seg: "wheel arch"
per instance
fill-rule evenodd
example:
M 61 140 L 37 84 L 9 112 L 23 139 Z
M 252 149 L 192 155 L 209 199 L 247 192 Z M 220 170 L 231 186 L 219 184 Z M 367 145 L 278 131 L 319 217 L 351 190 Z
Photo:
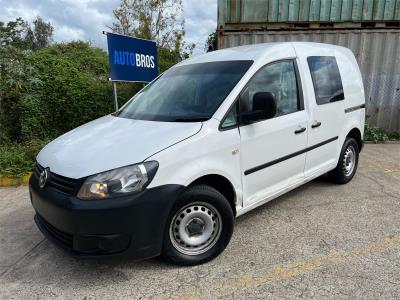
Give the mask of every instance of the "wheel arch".
M 363 143 L 361 131 L 359 128 L 355 127 L 354 127 L 347 133 L 346 137 L 350 137 L 355 139 L 357 142 L 359 149 L 359 151 L 361 151 L 363 147 Z
M 223 195 L 225 196 L 229 203 L 235 216 L 236 216 L 237 194 L 233 185 L 230 180 L 223 176 L 218 174 L 208 174 L 200 177 L 191 182 L 188 186 L 192 186 L 198 184 L 204 184 L 213 187 Z

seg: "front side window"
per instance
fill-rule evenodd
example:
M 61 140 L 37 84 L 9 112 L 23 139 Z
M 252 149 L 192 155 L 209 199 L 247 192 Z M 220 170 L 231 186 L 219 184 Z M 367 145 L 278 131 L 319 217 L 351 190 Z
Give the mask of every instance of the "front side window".
M 118 112 L 117 116 L 120 117 L 144 120 L 175 122 L 192 122 L 209 120 L 234 87 L 250 67 L 253 61 L 245 60 L 247 61 L 225 61 L 201 63 L 175 67 L 166 72 L 135 96 Z
M 344 95 L 342 83 L 338 66 L 335 57 L 325 56 L 311 56 L 307 58 L 308 63 L 311 73 L 314 86 L 316 100 L 318 105 L 325 104 L 341 100 L 344 100 Z
M 250 80 L 240 97 L 241 112 L 253 111 L 253 98 L 256 93 L 263 92 L 268 92 L 272 94 L 276 101 L 277 112 L 275 117 L 277 117 L 295 112 L 301 110 L 300 99 L 297 87 L 297 81 L 294 61 L 290 60 L 273 63 L 268 65 L 267 65 L 259 70 L 254 77 Z
M 230 128 L 234 127 L 238 125 L 238 121 L 237 104 L 238 104 L 236 101 L 235 103 L 230 109 L 221 125 L 221 128 L 224 129 Z

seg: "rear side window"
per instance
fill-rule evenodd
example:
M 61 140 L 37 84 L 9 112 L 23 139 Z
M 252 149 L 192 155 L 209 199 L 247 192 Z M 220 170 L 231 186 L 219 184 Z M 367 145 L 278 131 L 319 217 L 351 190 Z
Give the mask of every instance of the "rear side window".
M 338 66 L 335 57 L 327 56 L 311 56 L 307 58 L 309 67 L 311 72 L 315 93 L 317 104 L 320 105 L 329 103 L 341 100 L 344 100 L 344 95 L 343 88 Z

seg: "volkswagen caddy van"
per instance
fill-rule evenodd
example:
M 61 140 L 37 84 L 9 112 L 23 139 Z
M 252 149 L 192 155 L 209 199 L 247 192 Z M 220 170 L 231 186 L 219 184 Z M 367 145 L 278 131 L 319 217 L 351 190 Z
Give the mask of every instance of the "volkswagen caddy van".
M 44 235 L 58 246 L 76 256 L 89 257 L 129 256 L 134 259 L 143 259 L 160 255 L 170 262 L 183 265 L 193 265 L 207 262 L 221 253 L 229 242 L 233 232 L 235 218 L 327 172 L 334 183 L 347 184 L 356 173 L 359 155 L 363 145 L 363 133 L 365 114 L 365 101 L 362 79 L 355 57 L 349 49 L 332 45 L 301 42 L 262 44 L 225 49 L 190 58 L 171 68 L 149 84 L 116 112 L 83 125 L 59 137 L 44 147 L 38 155 L 34 172 L 30 179 L 30 193 L 32 204 L 36 212 L 35 222 Z

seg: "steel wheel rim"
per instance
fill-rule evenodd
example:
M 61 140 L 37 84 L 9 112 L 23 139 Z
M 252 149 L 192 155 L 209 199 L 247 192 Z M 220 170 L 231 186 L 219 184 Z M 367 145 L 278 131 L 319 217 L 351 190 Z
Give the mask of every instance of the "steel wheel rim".
M 355 168 L 356 162 L 356 153 L 355 148 L 351 145 L 349 146 L 348 146 L 344 153 L 343 162 L 343 170 L 345 175 L 348 176 L 352 174 Z
M 173 217 L 169 229 L 170 239 L 175 249 L 184 254 L 189 255 L 198 255 L 206 252 L 214 246 L 220 237 L 222 228 L 222 220 L 219 212 L 215 207 L 208 203 L 200 202 L 196 202 L 187 205 L 180 209 Z

